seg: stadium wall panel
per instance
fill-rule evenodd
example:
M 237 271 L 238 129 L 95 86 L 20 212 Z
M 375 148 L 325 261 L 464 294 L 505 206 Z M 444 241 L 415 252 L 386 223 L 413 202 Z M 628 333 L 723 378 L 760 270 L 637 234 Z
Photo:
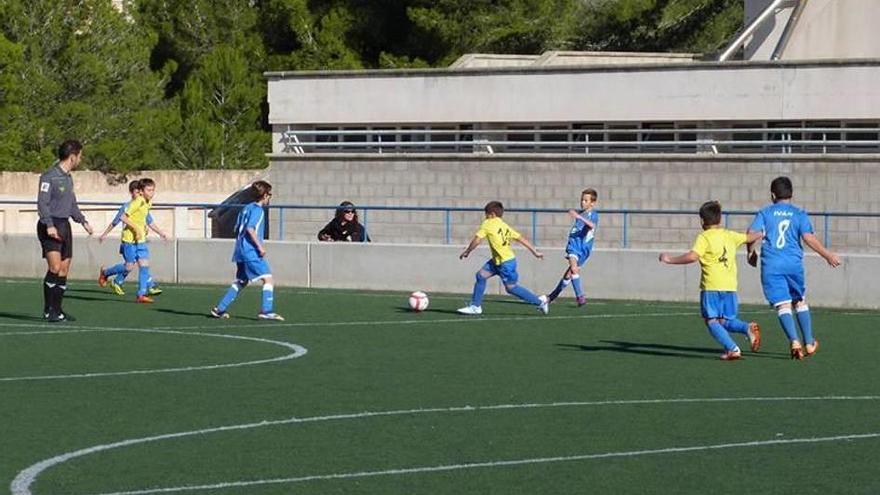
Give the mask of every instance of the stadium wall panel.
M 285 287 L 366 289 L 408 292 L 415 291 L 460 293 L 464 304 L 472 290 L 474 275 L 489 256 L 484 245 L 464 260 L 457 259 L 462 246 L 329 243 L 306 243 L 270 240 L 266 246 L 277 286 Z M 662 265 L 657 261 L 659 250 L 597 249 L 582 271 L 583 286 L 589 298 L 625 299 L 667 301 L 698 301 L 700 271 L 698 265 L 676 266 Z M 844 254 L 842 267 L 832 269 L 817 255 L 806 255 L 805 260 L 809 303 L 818 306 L 880 309 L 880 255 Z M 165 282 L 228 284 L 234 276 L 234 267 L 230 261 L 232 240 L 178 240 L 151 246 L 154 279 Z M 46 271 L 35 236 L 0 235 L 0 277 L 42 278 Z M 565 267 L 560 248 L 543 249 L 545 260 L 538 260 L 522 249 L 518 250 L 520 283 L 538 293 L 548 292 L 554 287 Z M 77 238 L 75 256 L 71 278 L 93 283 L 100 263 L 111 263 L 119 258 L 111 243 L 99 244 L 95 239 Z M 738 257 L 740 302 L 764 304 L 758 270 L 749 267 L 742 252 Z M 500 294 L 504 292 L 499 280 L 493 278 L 488 293 Z

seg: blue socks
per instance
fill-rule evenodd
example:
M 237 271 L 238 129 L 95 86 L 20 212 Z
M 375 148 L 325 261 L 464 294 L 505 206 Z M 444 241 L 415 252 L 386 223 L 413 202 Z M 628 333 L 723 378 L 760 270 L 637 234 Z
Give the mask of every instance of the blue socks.
M 138 289 L 137 296 L 146 296 L 149 284 L 150 276 L 149 267 L 147 266 L 139 266 L 138 271 Z
M 583 296 L 583 293 L 581 285 L 580 274 L 573 274 L 571 278 L 571 284 L 575 293 L 575 296 L 579 298 Z
M 226 310 L 238 296 L 239 292 L 243 287 L 240 283 L 236 281 L 231 286 L 218 304 L 217 308 L 221 311 L 226 311 Z
M 814 339 L 812 331 L 811 318 L 809 307 L 805 305 L 803 305 L 796 308 L 797 320 L 803 334 L 804 344 L 814 344 Z
M 727 330 L 716 320 L 711 320 L 707 322 L 707 326 L 710 333 L 715 340 L 724 347 L 725 351 L 732 351 L 739 350 L 737 345 L 730 336 Z
M 778 310 L 778 318 L 784 332 L 789 341 L 792 342 L 798 339 L 798 334 L 795 325 L 794 319 L 790 308 L 783 308 Z
M 728 332 L 737 333 L 748 335 L 749 324 L 744 321 L 736 319 L 726 319 L 722 325 Z
M 475 277 L 475 282 L 474 286 L 471 300 L 471 304 L 474 306 L 480 307 L 482 302 L 483 297 L 486 287 L 487 283 L 487 279 L 481 277 L 478 272 Z
M 524 287 L 517 285 L 509 289 L 506 287 L 507 292 L 520 298 L 521 299 L 534 305 L 540 305 L 541 302 L 537 295 L 534 294 L 530 291 Z
M 272 284 L 263 284 L 262 294 L 261 313 L 273 313 L 274 289 Z

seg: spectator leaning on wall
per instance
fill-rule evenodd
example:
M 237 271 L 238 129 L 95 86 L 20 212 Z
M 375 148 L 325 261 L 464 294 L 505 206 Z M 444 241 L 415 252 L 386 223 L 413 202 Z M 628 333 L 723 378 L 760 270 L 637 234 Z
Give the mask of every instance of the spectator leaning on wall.
M 322 229 L 318 232 L 317 237 L 321 241 L 358 242 L 371 241 L 364 228 L 359 222 L 357 212 L 353 203 L 349 201 L 343 201 L 337 208 L 334 218 Z

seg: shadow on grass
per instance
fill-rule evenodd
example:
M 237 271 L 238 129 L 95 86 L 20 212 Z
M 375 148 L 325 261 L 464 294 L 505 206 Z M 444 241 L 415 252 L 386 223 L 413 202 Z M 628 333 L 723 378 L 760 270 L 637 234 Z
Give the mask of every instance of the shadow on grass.
M 636 342 L 602 340 L 603 345 L 557 344 L 557 346 L 567 350 L 576 350 L 588 352 L 605 351 L 669 357 L 676 357 L 694 359 L 717 359 L 722 350 L 715 348 Z M 753 358 L 788 359 L 790 356 L 777 353 L 747 353 L 743 357 Z
M 6 318 L 23 321 L 45 321 L 42 315 L 37 316 L 28 314 L 0 312 L 0 318 Z
M 241 320 L 258 321 L 264 321 L 255 316 L 241 316 L 230 313 L 230 319 L 223 319 L 215 318 L 208 312 L 195 312 L 178 310 L 165 308 L 153 308 L 157 312 L 182 316 L 201 317 L 219 321 Z

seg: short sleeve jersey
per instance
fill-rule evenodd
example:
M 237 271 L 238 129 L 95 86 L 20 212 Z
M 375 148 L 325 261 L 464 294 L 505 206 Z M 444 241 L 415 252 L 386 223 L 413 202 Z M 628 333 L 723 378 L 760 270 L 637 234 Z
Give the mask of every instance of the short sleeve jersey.
M 487 239 L 492 253 L 493 262 L 498 265 L 504 262 L 515 258 L 515 254 L 511 247 L 511 241 L 521 238 L 521 234 L 506 224 L 501 218 L 493 217 L 484 220 L 475 234 L 479 239 Z
M 121 222 L 121 217 L 125 212 L 128 206 L 128 203 L 121 205 L 115 216 L 111 222 L 111 225 L 115 227 L 117 225 Z M 153 219 L 150 213 L 148 213 L 146 219 L 146 224 L 149 225 L 153 224 Z
M 259 250 L 247 231 L 250 229 L 254 230 L 258 239 L 263 239 L 265 232 L 264 209 L 260 204 L 253 202 L 242 208 L 238 215 L 235 228 L 236 236 L 236 241 L 232 259 L 235 262 L 244 262 L 260 259 Z
M 739 246 L 745 243 L 747 239 L 745 234 L 721 228 L 711 228 L 704 231 L 697 236 L 692 249 L 699 257 L 701 268 L 701 290 L 714 291 L 737 291 L 737 275 L 736 252 Z
M 803 235 L 815 232 L 806 212 L 798 207 L 786 202 L 780 202 L 763 207 L 756 215 L 750 227 L 750 231 L 763 231 L 765 236 L 762 242 L 761 253 L 761 265 L 763 273 L 778 274 L 788 274 L 797 273 L 803 270 L 803 248 L 801 242 Z
M 581 211 L 579 213 L 593 224 L 594 228 L 590 228 L 586 223 L 579 218 L 574 220 L 569 233 L 566 249 L 567 252 L 588 252 L 592 250 L 594 238 L 595 229 L 598 225 L 598 213 L 593 209 L 588 212 Z
M 139 240 L 136 240 L 133 229 L 127 225 L 124 227 L 122 235 L 122 242 L 129 243 L 141 243 L 146 241 L 147 223 L 147 219 L 151 205 L 151 203 L 142 197 L 137 197 L 130 202 L 125 208 L 124 213 L 128 216 L 130 221 L 134 224 L 141 235 Z

